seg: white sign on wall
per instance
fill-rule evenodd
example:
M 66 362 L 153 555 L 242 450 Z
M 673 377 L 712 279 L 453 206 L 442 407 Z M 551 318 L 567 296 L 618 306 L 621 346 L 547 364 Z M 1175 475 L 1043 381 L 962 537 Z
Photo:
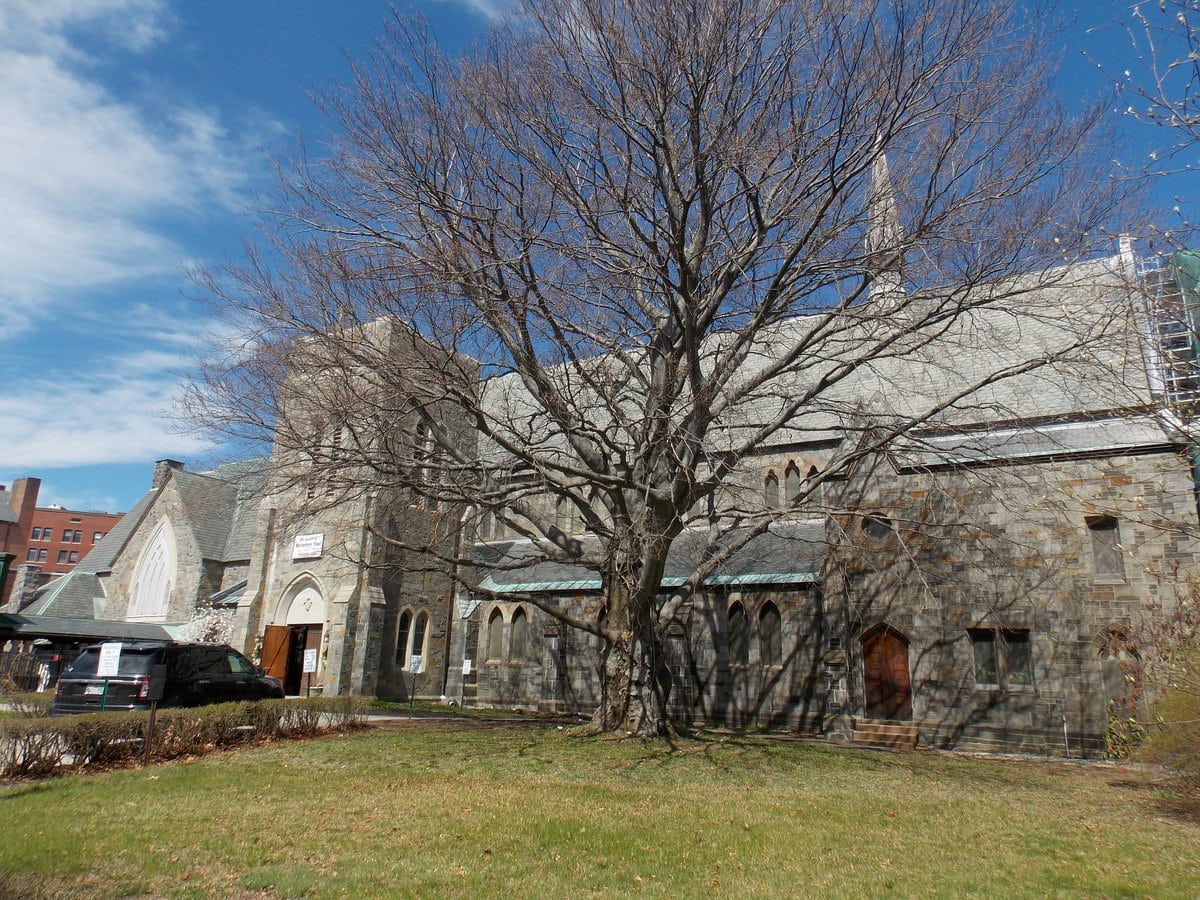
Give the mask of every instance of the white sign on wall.
M 317 669 L 317 659 L 318 653 L 317 649 L 313 648 L 304 650 L 303 665 L 302 673 L 314 673 Z
M 118 675 L 122 644 L 118 642 L 108 642 L 101 644 L 97 673 L 97 677 L 114 677 Z
M 323 533 L 316 534 L 304 534 L 296 536 L 293 543 L 292 556 L 293 560 L 318 558 L 322 556 L 323 550 Z

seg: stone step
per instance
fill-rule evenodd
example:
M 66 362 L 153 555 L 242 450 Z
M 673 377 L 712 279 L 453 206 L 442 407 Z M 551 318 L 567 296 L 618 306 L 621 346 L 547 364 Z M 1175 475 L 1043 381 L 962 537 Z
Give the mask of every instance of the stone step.
M 870 746 L 912 750 L 917 746 L 919 735 L 917 727 L 910 723 L 879 722 L 864 720 L 856 723 L 852 738 L 854 743 Z

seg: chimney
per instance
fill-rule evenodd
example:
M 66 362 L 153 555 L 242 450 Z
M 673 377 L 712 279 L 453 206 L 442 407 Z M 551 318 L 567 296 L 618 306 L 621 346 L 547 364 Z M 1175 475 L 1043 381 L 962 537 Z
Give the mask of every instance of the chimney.
M 163 459 L 155 462 L 152 484 L 151 488 L 156 489 L 162 486 L 165 482 L 170 472 L 175 471 L 180 471 L 184 469 L 184 463 L 175 460 L 167 459 Z
M 18 565 L 8 608 L 9 612 L 18 612 L 33 603 L 37 598 L 37 593 L 43 583 L 42 568 L 35 565 L 24 564 Z
M 18 516 L 23 540 L 27 540 L 32 526 L 32 517 L 37 505 L 41 482 L 39 478 L 25 477 L 14 480 L 11 491 L 13 512 Z

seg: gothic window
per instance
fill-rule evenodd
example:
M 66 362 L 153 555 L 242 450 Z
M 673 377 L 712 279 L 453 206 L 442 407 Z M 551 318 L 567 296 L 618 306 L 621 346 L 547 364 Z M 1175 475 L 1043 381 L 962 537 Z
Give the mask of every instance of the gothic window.
M 412 613 L 406 609 L 400 617 L 396 643 L 396 663 L 401 666 L 406 666 L 408 659 L 408 651 L 412 627 Z
M 1124 580 L 1124 571 L 1118 520 L 1111 516 L 1096 516 L 1085 519 L 1092 539 L 1093 569 L 1096 578 Z
M 729 608 L 728 619 L 728 641 L 729 661 L 731 666 L 746 666 L 749 662 L 749 625 L 745 610 L 740 603 L 735 603 Z
M 775 604 L 769 601 L 763 605 L 759 615 L 759 633 L 761 652 L 761 657 L 763 665 L 776 666 L 782 664 L 782 646 L 781 619 L 779 611 Z
M 799 471 L 795 463 L 789 463 L 786 470 L 785 477 L 785 498 L 786 502 L 789 506 L 795 503 L 801 492 L 801 480 Z
M 569 535 L 574 532 L 574 504 L 567 498 L 559 498 L 556 503 L 555 512 L 555 525 L 564 534 Z
M 778 508 L 780 501 L 779 481 L 775 474 L 772 472 L 766 476 L 765 483 L 765 504 L 768 509 Z
M 494 538 L 495 526 L 495 515 L 490 511 L 484 511 L 480 515 L 477 533 L 479 541 L 488 541 Z
M 414 465 L 416 481 L 427 490 L 431 490 L 435 479 L 433 464 L 435 452 L 433 435 L 430 427 L 425 421 L 417 422 L 414 435 L 413 451 Z M 429 509 L 437 509 L 437 499 L 428 493 L 421 502 Z
M 527 615 L 523 609 L 519 608 L 512 615 L 511 627 L 510 661 L 517 662 L 525 661 L 528 657 L 529 651 L 529 624 Z
M 497 661 L 502 658 L 503 648 L 503 618 L 499 609 L 494 609 L 488 621 L 487 636 L 487 659 L 491 661 Z
M 128 619 L 162 618 L 166 617 L 172 587 L 175 579 L 176 549 L 174 534 L 169 520 L 163 519 L 152 535 L 135 570 L 128 614 Z
M 822 488 L 819 484 L 809 488 L 808 500 L 810 504 L 819 505 L 822 501 Z M 819 469 L 815 465 L 810 467 L 806 475 L 806 480 L 813 483 L 820 475 Z
M 405 664 L 411 663 L 413 656 L 425 657 L 429 618 L 429 613 L 421 612 L 416 617 L 412 634 L 412 639 L 408 648 L 408 659 Z

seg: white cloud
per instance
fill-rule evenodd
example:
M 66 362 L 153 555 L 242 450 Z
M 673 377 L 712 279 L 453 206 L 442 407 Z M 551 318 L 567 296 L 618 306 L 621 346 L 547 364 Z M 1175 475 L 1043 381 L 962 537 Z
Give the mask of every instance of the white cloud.
M 150 350 L 132 355 L 108 371 L 83 382 L 73 376 L 31 379 L 0 398 L 0 420 L 5 422 L 6 437 L 0 449 L 0 469 L 38 471 L 82 465 L 142 461 L 165 457 L 193 457 L 207 453 L 213 448 L 196 435 L 180 434 L 169 414 L 179 393 L 178 381 L 171 377 L 171 370 L 181 362 L 178 355 Z
M 0 122 L 4 122 L 4 138 L 0 143 L 0 336 L 8 338 L 69 306 L 83 290 L 178 272 L 184 252 L 162 228 L 162 220 L 183 213 L 194 215 L 235 204 L 245 184 L 245 157 L 214 114 L 183 103 L 171 111 L 152 111 L 116 97 L 89 72 L 89 61 L 70 37 L 82 27 L 131 53 L 160 39 L 166 14 L 160 0 L 0 0 Z

